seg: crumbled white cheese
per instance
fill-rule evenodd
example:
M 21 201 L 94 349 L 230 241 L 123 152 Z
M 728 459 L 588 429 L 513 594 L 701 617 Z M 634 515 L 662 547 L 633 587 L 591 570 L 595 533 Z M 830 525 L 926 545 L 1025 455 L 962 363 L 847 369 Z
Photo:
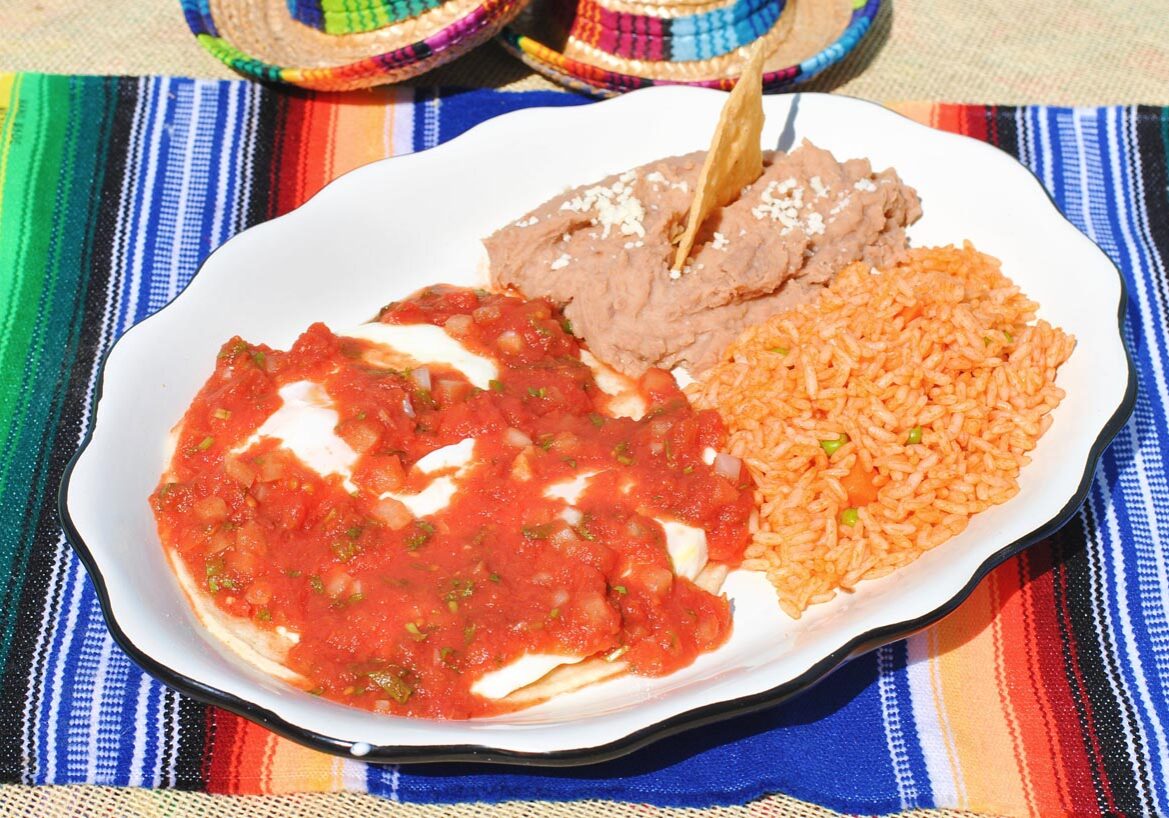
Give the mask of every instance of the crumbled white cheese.
M 820 213 L 813 212 L 808 215 L 805 224 L 806 231 L 809 236 L 819 235 L 823 235 L 825 231 L 825 225 L 824 220 Z
M 636 178 L 636 174 L 625 173 L 609 187 L 597 186 L 586 189 L 579 195 L 562 203 L 560 209 L 578 213 L 596 212 L 596 217 L 589 222 L 603 227 L 601 238 L 607 238 L 615 226 L 622 235 L 632 235 L 645 236 L 643 221 L 646 213 L 640 200 L 632 195 L 632 188 L 625 184 Z
M 680 270 L 671 269 L 669 272 L 669 278 L 673 280 L 678 280 L 682 274 Z
M 771 181 L 760 195 L 760 204 L 752 208 L 752 215 L 759 220 L 769 218 L 773 221 L 778 221 L 783 227 L 785 233 L 798 226 L 800 222 L 799 211 L 803 206 L 804 190 L 793 177 L 782 181 Z
M 571 261 L 571 257 L 568 253 L 563 253 L 558 258 L 551 262 L 550 267 L 553 270 L 559 270 L 568 266 Z
M 832 208 L 829 213 L 830 216 L 834 216 L 838 214 L 850 204 L 851 197 L 847 195 L 841 198 Z
M 646 180 L 655 185 L 655 192 L 658 185 L 665 185 L 673 189 L 678 190 L 684 193 L 688 193 L 688 183 L 683 180 L 676 182 L 670 182 L 660 171 L 654 171 L 646 175 Z
M 854 183 L 854 188 L 859 191 L 872 192 L 878 189 L 871 179 L 863 178 Z
M 571 238 L 571 234 L 567 233 L 563 233 L 562 236 L 561 240 L 564 242 L 568 242 Z
M 818 198 L 823 198 L 827 196 L 829 192 L 828 188 L 823 183 L 819 175 L 811 177 L 810 182 L 812 188 Z
M 632 249 L 640 248 L 644 246 L 644 241 L 640 240 L 624 242 L 623 248 L 627 250 Z
M 537 216 L 533 215 L 528 218 L 519 220 L 514 223 L 514 227 L 523 228 L 536 224 L 539 220 Z
M 725 250 L 725 248 L 729 246 L 730 242 L 726 236 L 720 232 L 716 231 L 713 234 L 712 248 L 716 250 Z

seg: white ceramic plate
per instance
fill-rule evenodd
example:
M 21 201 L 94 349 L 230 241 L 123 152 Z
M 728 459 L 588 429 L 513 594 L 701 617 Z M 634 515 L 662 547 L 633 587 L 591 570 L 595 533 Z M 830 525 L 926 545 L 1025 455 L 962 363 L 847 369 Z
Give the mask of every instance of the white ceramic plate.
M 1078 347 L 1057 378 L 1068 394 L 1023 476 L 1018 497 L 977 517 L 964 533 L 900 571 L 791 620 L 782 615 L 763 576 L 736 571 L 727 584 L 735 605 L 735 632 L 727 645 L 663 680 L 623 677 L 503 718 L 446 722 L 375 716 L 298 692 L 242 664 L 198 626 L 165 561 L 147 499 L 164 467 L 164 440 L 212 369 L 218 346 L 234 334 L 284 348 L 314 320 L 341 328 L 369 319 L 381 305 L 428 283 L 478 284 L 485 280 L 480 238 L 565 189 L 654 159 L 706 147 L 725 96 L 719 92 L 666 86 L 583 107 L 525 110 L 498 117 L 435 149 L 366 166 L 335 181 L 296 211 L 241 233 L 210 256 L 192 283 L 170 306 L 128 331 L 107 357 L 92 434 L 67 471 L 60 496 L 64 526 L 95 581 L 112 632 L 128 654 L 165 683 L 318 748 L 383 761 L 455 759 L 570 764 L 611 758 L 673 732 L 766 706 L 808 686 L 850 656 L 905 635 L 953 609 L 994 565 L 1060 526 L 1082 502 L 1098 456 L 1130 412 L 1135 382 L 1118 327 L 1124 299 L 1121 276 L 1104 254 L 1060 215 L 1034 177 L 1007 154 L 974 140 L 929 129 L 870 103 L 834 95 L 768 96 L 764 144 L 786 147 L 806 137 L 842 158 L 868 156 L 876 168 L 892 166 L 921 194 L 925 215 L 909 232 L 918 246 L 971 241 L 1003 261 L 1006 273 L 1042 304 L 1041 315 L 1076 335 Z

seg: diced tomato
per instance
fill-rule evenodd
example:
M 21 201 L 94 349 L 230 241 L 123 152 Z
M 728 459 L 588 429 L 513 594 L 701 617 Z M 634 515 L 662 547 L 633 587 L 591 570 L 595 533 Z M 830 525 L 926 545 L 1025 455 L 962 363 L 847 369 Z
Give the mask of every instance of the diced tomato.
M 841 484 L 848 495 L 849 505 L 853 507 L 860 507 L 876 501 L 878 497 L 878 490 L 873 481 L 873 475 L 869 470 L 865 470 L 858 457 L 848 475 L 841 479 Z

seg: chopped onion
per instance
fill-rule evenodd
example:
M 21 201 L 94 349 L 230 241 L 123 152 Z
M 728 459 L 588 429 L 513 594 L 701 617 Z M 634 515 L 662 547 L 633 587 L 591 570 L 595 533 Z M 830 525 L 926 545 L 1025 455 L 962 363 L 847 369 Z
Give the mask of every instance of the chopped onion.
M 264 482 L 271 482 L 282 479 L 285 475 L 285 463 L 283 458 L 270 453 L 264 456 L 260 464 L 260 472 L 259 479 Z M 257 499 L 263 499 L 258 496 Z
M 489 304 L 476 308 L 471 315 L 473 320 L 477 323 L 481 324 L 490 322 L 498 319 L 501 315 L 500 308 L 495 304 Z
M 271 600 L 272 594 L 271 586 L 262 581 L 258 581 L 251 584 L 245 594 L 245 599 L 251 604 L 259 606 L 265 605 Z
M 560 547 L 569 546 L 579 541 L 578 537 L 571 527 L 566 526 L 554 532 L 549 538 L 550 543 L 555 547 Z
M 416 413 L 408 396 L 402 399 L 402 409 L 407 416 L 412 418 L 416 417 Z
M 522 338 L 519 334 L 512 330 L 507 330 L 501 333 L 496 342 L 500 349 L 510 353 L 518 353 L 523 349 L 524 343 Z
M 325 583 L 325 589 L 328 594 L 333 597 L 338 597 L 344 594 L 347 596 L 358 591 L 348 590 L 358 584 L 351 575 L 343 571 L 335 571 L 330 573 Z
M 427 390 L 431 390 L 431 376 L 428 367 L 423 366 L 412 370 L 410 374 L 411 379 L 421 388 Z
M 511 445 L 519 447 L 524 447 L 532 445 L 532 439 L 520 430 L 510 426 L 505 433 L 504 437 L 506 442 Z
M 353 450 L 360 454 L 366 452 L 376 445 L 380 439 L 380 432 L 378 428 L 369 422 L 355 421 L 345 424 L 341 437 L 346 441 Z
M 738 480 L 741 472 L 742 461 L 738 458 L 724 453 L 718 453 L 715 457 L 713 465 L 715 472 L 733 482 Z
M 465 383 L 453 380 L 437 380 L 434 385 L 433 394 L 436 401 L 441 405 L 448 405 L 457 402 L 466 392 L 467 388 Z
M 561 513 L 560 517 L 572 526 L 579 526 L 583 519 L 583 514 L 578 508 L 571 506 L 567 506 Z
M 388 526 L 392 530 L 399 530 L 414 520 L 413 516 L 407 506 L 392 497 L 384 497 L 377 501 L 370 510 L 371 515 Z
M 672 421 L 668 419 L 656 419 L 651 424 L 651 431 L 655 437 L 663 437 L 669 432 L 673 425 Z
M 220 497 L 212 495 L 195 502 L 192 508 L 195 517 L 203 522 L 212 523 L 217 523 L 227 518 L 229 511 L 227 503 Z
M 667 569 L 654 566 L 645 566 L 639 569 L 637 576 L 641 581 L 646 590 L 655 595 L 663 595 L 671 589 L 674 581 L 674 574 Z
M 473 320 L 471 316 L 466 314 L 456 314 L 450 316 L 444 324 L 444 328 L 448 333 L 457 337 L 467 335 L 473 326 Z
M 256 471 L 247 464 L 235 457 L 229 455 L 224 458 L 223 464 L 225 473 L 239 484 L 246 488 L 250 487 L 256 479 Z
M 582 620 L 586 626 L 601 627 L 612 624 L 615 617 L 615 611 L 601 594 L 588 594 L 577 601 L 575 607 L 578 620 Z

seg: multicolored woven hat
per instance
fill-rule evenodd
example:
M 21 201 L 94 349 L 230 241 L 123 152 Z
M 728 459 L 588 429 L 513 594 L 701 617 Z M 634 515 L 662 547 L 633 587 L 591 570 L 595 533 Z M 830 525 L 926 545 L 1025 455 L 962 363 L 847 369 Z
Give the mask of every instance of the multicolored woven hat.
M 765 69 L 764 89 L 773 91 L 805 80 L 835 63 L 855 47 L 869 29 L 882 0 L 534 0 L 499 36 L 503 45 L 532 68 L 569 87 L 603 97 L 655 84 L 687 84 L 728 89 L 733 86 L 746 58 L 747 46 L 759 40 L 767 40 L 770 53 Z
M 449 61 L 492 37 L 524 7 L 529 0 L 181 0 L 187 22 L 199 41 L 212 54 L 237 71 L 260 80 L 280 81 L 318 90 L 348 90 L 408 79 Z

